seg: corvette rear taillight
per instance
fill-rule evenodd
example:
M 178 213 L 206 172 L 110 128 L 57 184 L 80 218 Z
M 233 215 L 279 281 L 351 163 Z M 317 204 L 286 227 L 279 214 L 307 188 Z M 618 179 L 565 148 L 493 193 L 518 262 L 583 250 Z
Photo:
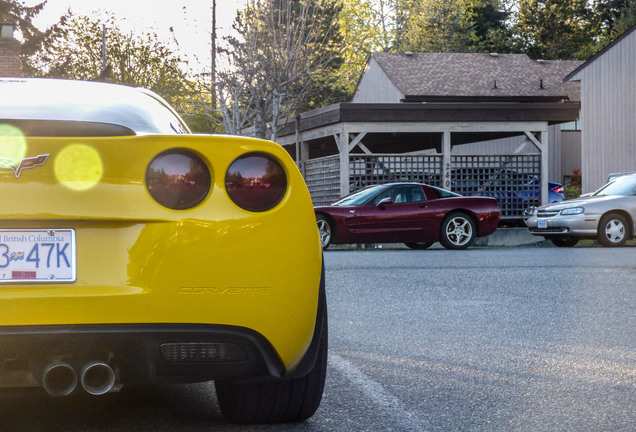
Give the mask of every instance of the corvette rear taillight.
M 563 188 L 562 186 L 558 186 L 552 189 L 552 191 L 556 193 L 563 193 Z
M 225 182 L 227 192 L 233 202 L 243 209 L 256 212 L 269 210 L 281 201 L 287 189 L 287 175 L 281 164 L 272 156 L 262 153 L 255 152 L 241 156 L 232 163 L 226 173 Z
M 146 185 L 152 197 L 161 205 L 168 208 L 178 210 L 186 210 L 194 207 L 203 201 L 210 191 L 211 185 L 211 177 L 210 172 L 206 164 L 198 154 L 186 149 L 172 149 L 161 153 L 152 160 L 147 169 L 146 176 Z

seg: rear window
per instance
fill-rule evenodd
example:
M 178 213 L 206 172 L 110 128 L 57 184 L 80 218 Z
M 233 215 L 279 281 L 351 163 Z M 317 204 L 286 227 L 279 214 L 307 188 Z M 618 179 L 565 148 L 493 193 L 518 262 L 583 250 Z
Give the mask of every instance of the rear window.
M 37 120 L 10 120 L 6 121 L 0 121 L 0 123 L 9 124 L 20 129 L 24 136 L 35 137 L 92 137 L 121 136 L 136 135 L 135 131 L 123 126 L 113 124 L 89 122 L 73 121 Z
M 434 192 L 438 199 L 439 198 L 462 197 L 461 196 L 463 195 L 449 191 L 439 188 L 432 186 L 430 186 L 431 190 Z
M 190 133 L 187 126 L 176 112 L 159 96 L 146 90 L 111 84 L 65 80 L 35 79 L 1 79 L 0 84 L 0 123 L 9 123 L 19 127 L 19 123 L 34 134 L 47 136 L 63 134 L 74 136 L 81 134 L 94 136 L 103 135 L 180 134 Z M 51 132 L 45 132 L 48 126 L 52 127 Z M 31 135 L 25 130 L 25 135 Z

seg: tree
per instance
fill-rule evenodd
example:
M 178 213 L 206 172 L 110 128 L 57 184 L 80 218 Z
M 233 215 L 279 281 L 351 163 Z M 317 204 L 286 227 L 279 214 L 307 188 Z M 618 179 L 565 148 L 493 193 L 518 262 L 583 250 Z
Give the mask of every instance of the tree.
M 472 35 L 469 16 L 463 0 L 458 1 L 450 0 L 420 0 L 415 3 L 406 31 L 407 47 L 409 51 L 426 52 L 465 52 Z
M 334 0 L 250 0 L 244 10 L 240 11 L 233 26 L 239 37 L 227 37 L 230 69 L 220 74 L 217 84 L 218 98 L 225 128 L 228 133 L 237 134 L 248 124 L 253 126 L 256 137 L 276 139 L 278 123 L 283 119 L 315 105 L 326 103 L 329 99 L 320 94 L 338 92 L 334 74 L 330 72 L 337 68 L 340 61 L 336 16 L 337 9 Z M 203 101 L 212 99 L 203 97 Z M 209 107 L 211 113 L 215 107 Z
M 62 23 L 46 37 L 42 44 L 41 49 L 28 58 L 28 68 L 25 73 L 32 76 L 86 80 L 98 80 L 150 89 L 164 97 L 181 113 L 189 110 L 187 99 L 183 97 L 186 91 L 187 75 L 182 71 L 180 58 L 167 46 L 159 41 L 156 34 L 152 33 L 139 34 L 125 33 L 120 29 L 114 16 L 106 15 L 99 17 L 78 16 L 69 11 L 63 18 Z M 106 48 L 105 57 L 102 47 Z
M 598 30 L 597 37 L 597 49 L 599 50 L 606 45 L 615 39 L 631 27 L 636 25 L 636 1 L 632 0 L 595 0 L 593 8 L 594 12 L 593 17 L 593 22 L 594 28 Z
M 526 52 L 531 57 L 537 59 L 585 59 L 593 54 L 594 39 L 592 25 L 592 13 L 587 0 L 519 0 L 519 10 L 514 31 L 517 36 L 517 49 L 521 52 Z
M 26 6 L 23 2 L 19 2 L 15 0 L 0 0 L 0 22 L 7 22 L 14 23 L 23 41 L 22 50 L 22 69 L 28 68 L 28 64 L 25 64 L 25 60 L 36 51 L 39 49 L 42 43 L 51 33 L 57 29 L 58 23 L 45 31 L 42 31 L 33 25 L 32 21 L 43 9 L 48 1 L 45 0 L 33 6 Z M 62 17 L 59 21 L 63 22 Z
M 512 39 L 509 22 L 512 15 L 512 10 L 506 2 L 502 1 L 493 0 L 482 2 L 474 2 L 471 8 L 473 35 L 470 51 L 474 52 L 507 53 L 512 51 L 513 47 L 511 43 Z
M 38 37 L 42 37 L 43 33 L 32 24 L 32 19 L 40 13 L 46 4 L 46 0 L 33 6 L 29 7 L 15 0 L 0 0 L 0 22 L 10 22 L 15 24 L 17 29 L 21 34 L 26 43 Z
M 347 99 L 353 92 L 370 56 L 374 52 L 395 52 L 404 48 L 404 34 L 414 0 L 340 0 L 341 8 L 338 19 L 340 32 L 344 49 L 343 54 L 343 63 L 338 72 L 338 76 L 346 91 L 342 99 Z
M 507 21 L 511 14 L 506 8 L 506 3 L 498 0 L 418 0 L 413 2 L 413 7 L 406 25 L 405 44 L 409 51 L 431 52 L 505 52 L 510 50 L 509 45 L 510 35 Z

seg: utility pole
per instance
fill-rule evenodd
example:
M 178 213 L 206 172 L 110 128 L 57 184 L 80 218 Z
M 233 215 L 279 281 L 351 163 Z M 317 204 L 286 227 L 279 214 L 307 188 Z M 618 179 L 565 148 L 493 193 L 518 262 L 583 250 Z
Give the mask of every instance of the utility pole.
M 212 21 L 211 44 L 211 75 L 210 73 L 211 81 L 210 85 L 211 91 L 211 101 L 213 109 L 216 109 L 217 105 L 216 84 L 216 0 L 212 0 Z
M 106 38 L 107 28 L 104 23 L 102 26 L 102 43 L 101 47 L 102 59 L 102 65 L 101 70 L 99 76 L 95 79 L 102 81 L 107 82 L 109 78 L 109 67 L 107 59 L 107 43 Z
M 102 72 L 106 70 L 107 64 L 107 60 L 106 39 L 106 26 L 104 23 L 102 26 Z

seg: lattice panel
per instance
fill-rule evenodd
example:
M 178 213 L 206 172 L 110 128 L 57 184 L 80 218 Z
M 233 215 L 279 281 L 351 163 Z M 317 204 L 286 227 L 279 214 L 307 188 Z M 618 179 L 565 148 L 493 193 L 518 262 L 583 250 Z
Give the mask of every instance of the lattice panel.
M 485 196 L 494 197 L 500 205 L 502 218 L 510 219 L 521 218 L 525 209 L 530 205 L 535 205 L 541 202 L 540 191 L 540 176 L 541 158 L 540 154 L 522 155 L 459 155 L 451 156 L 451 190 L 466 196 Z M 350 173 L 349 191 L 353 192 L 369 185 L 403 181 L 419 182 L 442 187 L 442 155 L 350 155 L 349 163 Z M 338 155 L 305 161 L 301 169 L 315 205 L 326 205 L 340 199 L 340 168 Z
M 322 158 L 309 160 L 304 162 L 301 170 L 304 174 L 304 178 L 310 192 L 313 204 L 316 206 L 321 205 L 327 205 L 337 201 L 340 197 L 340 167 L 339 156 L 330 156 Z
M 355 191 L 369 185 L 404 181 L 425 183 L 437 186 L 441 184 L 441 156 L 421 155 L 400 156 L 396 155 L 351 155 L 349 161 L 350 177 L 350 192 Z
M 522 216 L 524 210 L 530 205 L 535 205 L 541 202 L 540 191 L 541 159 L 540 154 L 524 155 L 464 155 L 451 157 L 451 190 L 466 196 L 487 196 L 496 198 L 500 206 L 502 218 L 518 218 Z

